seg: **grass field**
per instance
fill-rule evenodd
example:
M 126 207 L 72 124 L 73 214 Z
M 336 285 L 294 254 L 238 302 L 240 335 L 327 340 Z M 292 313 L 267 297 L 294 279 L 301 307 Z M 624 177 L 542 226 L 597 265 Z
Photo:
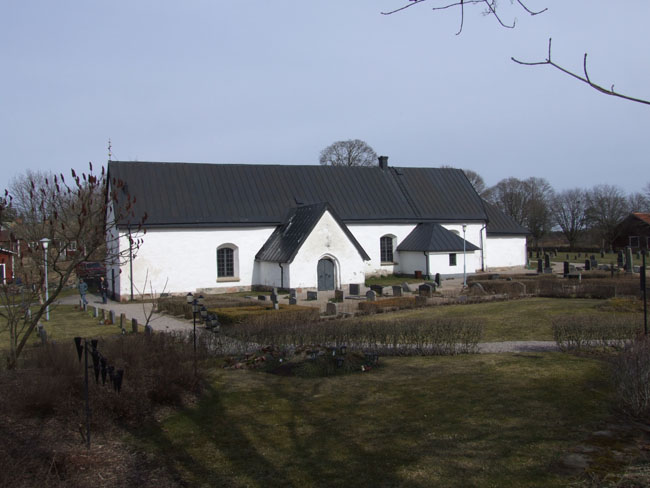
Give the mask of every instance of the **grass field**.
M 99 325 L 99 319 L 93 318 L 91 311 L 81 312 L 78 307 L 70 305 L 58 305 L 52 307 L 50 313 L 50 322 L 41 321 L 45 328 L 49 341 L 62 342 L 68 340 L 72 341 L 75 336 L 99 338 L 118 334 L 121 332 L 118 326 Z M 9 349 L 9 335 L 5 328 L 1 326 L 0 331 L 0 351 Z M 27 344 L 30 346 L 41 343 L 39 338 L 35 332 L 30 338 Z
M 485 323 L 483 342 L 505 341 L 546 340 L 553 340 L 552 323 L 553 318 L 569 314 L 590 315 L 613 314 L 618 313 L 605 306 L 607 302 L 603 300 L 587 299 L 525 298 L 526 299 L 463 305 L 452 305 L 400 311 L 396 313 L 375 315 L 364 320 L 391 320 L 400 318 L 435 317 L 456 317 L 466 319 L 481 319 Z
M 255 371 L 213 369 L 208 393 L 194 407 L 172 414 L 156 427 L 132 433 L 131 442 L 164 462 L 188 486 L 350 486 L 541 487 L 566 486 L 569 479 L 558 467 L 559 459 L 607 417 L 611 390 L 604 362 L 554 353 L 536 354 L 383 359 L 383 366 L 368 373 L 317 379 L 279 377 Z

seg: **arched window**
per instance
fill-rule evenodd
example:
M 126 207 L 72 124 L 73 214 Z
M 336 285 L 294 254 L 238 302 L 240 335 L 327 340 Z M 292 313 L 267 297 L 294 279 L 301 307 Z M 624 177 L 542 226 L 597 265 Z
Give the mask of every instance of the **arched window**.
M 217 249 L 217 281 L 230 281 L 238 279 L 238 248 L 232 244 L 224 244 Z
M 380 259 L 382 263 L 394 263 L 394 236 L 389 235 L 385 235 L 380 238 Z

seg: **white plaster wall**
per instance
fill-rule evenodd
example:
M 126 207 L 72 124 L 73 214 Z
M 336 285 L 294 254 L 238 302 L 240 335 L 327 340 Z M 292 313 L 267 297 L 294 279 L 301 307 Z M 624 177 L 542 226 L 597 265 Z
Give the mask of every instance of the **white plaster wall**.
M 133 261 L 133 271 L 134 285 L 138 290 L 143 287 L 146 274 L 151 285 L 157 294 L 164 290 L 169 293 L 184 293 L 201 288 L 227 288 L 251 286 L 255 265 L 254 257 L 273 231 L 274 227 L 252 228 L 194 229 L 149 229 L 143 237 L 143 243 Z M 237 245 L 239 254 L 238 281 L 217 282 L 216 249 L 226 243 Z M 121 265 L 120 294 L 124 297 L 130 293 L 130 278 L 129 265 L 128 260 Z M 128 250 L 128 239 L 124 233 L 120 236 L 120 250 Z
M 255 276 L 254 279 L 253 284 L 257 284 L 262 285 L 281 288 L 287 288 L 289 280 L 289 265 L 283 263 L 282 267 L 284 270 L 284 276 L 282 276 L 282 272 L 278 263 L 274 262 L 260 262 L 256 263 L 260 270 L 259 277 Z M 284 280 L 284 285 L 282 284 L 282 280 Z
M 488 237 L 487 241 L 486 266 L 491 268 L 522 266 L 526 266 L 526 238 L 523 236 L 499 236 L 497 237 Z
M 423 274 L 426 273 L 426 258 L 423 252 L 400 252 L 399 255 L 400 267 L 399 272 L 406 274 L 413 275 L 415 271 L 422 271 Z
M 396 250 L 398 246 L 410 233 L 415 228 L 416 224 L 385 224 L 381 225 L 359 224 L 350 224 L 348 228 L 372 260 L 365 262 L 365 270 L 367 275 L 382 275 L 400 272 L 402 265 L 400 255 Z M 392 235 L 396 236 L 394 248 L 394 258 L 397 264 L 393 265 L 381 265 L 380 252 L 380 238 L 385 235 Z
M 437 273 L 444 275 L 463 275 L 463 252 L 456 252 L 456 266 L 449 266 L 449 253 L 431 253 L 429 256 L 429 275 L 433 276 Z M 474 273 L 480 270 L 480 251 L 470 251 L 465 253 L 466 266 L 465 264 L 466 273 L 469 274 Z
M 326 211 L 323 215 L 301 247 L 290 266 L 290 273 L 285 272 L 285 287 L 296 288 L 317 288 L 317 266 L 318 260 L 324 257 L 329 257 L 336 263 L 336 271 L 335 286 L 339 287 L 345 284 L 356 283 L 363 283 L 365 279 L 365 267 L 363 259 L 355 247 L 330 213 Z M 290 275 L 288 285 L 287 280 L 288 273 Z

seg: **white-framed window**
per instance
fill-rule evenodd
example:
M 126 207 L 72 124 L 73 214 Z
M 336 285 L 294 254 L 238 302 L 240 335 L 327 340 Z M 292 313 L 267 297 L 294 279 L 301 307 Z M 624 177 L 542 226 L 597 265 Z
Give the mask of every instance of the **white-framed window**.
M 239 277 L 238 262 L 238 247 L 231 243 L 227 244 L 224 244 L 218 247 L 216 253 L 217 277 L 217 281 L 238 281 Z
M 394 243 L 395 237 L 391 235 L 385 235 L 380 238 L 380 261 L 383 263 L 394 263 Z

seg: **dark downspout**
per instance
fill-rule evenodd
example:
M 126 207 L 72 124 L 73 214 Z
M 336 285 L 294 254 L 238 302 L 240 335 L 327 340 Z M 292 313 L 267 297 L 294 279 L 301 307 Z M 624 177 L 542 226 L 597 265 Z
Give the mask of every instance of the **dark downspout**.
M 425 256 L 426 263 L 426 267 L 425 278 L 428 280 L 430 280 L 429 269 L 429 256 L 427 252 L 425 250 L 423 253 Z
M 284 270 L 282 266 L 282 263 L 278 263 L 279 266 L 281 271 L 281 284 L 280 289 L 283 289 L 284 287 Z

